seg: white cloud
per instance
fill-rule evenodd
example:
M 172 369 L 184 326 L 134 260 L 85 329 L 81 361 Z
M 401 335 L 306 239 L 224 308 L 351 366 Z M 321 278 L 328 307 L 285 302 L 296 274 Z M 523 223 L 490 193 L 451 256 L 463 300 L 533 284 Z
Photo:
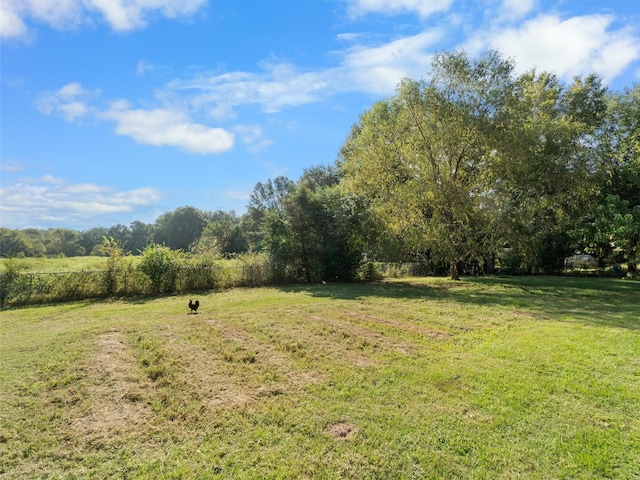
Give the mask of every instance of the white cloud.
M 595 72 L 602 76 L 605 82 L 611 81 L 636 59 L 640 57 L 640 39 L 627 29 L 609 30 L 615 18 L 608 15 L 588 15 L 572 17 L 564 20 L 555 15 L 545 14 L 527 21 L 518 26 L 496 27 L 472 37 L 466 45 L 475 51 L 485 48 L 497 49 L 506 56 L 515 59 L 520 70 L 527 70 L 534 67 L 540 70 L 551 71 L 563 78 L 568 79 L 576 75 L 582 75 Z
M 68 225 L 100 224 L 100 218 L 114 214 L 133 213 L 138 210 L 154 206 L 162 199 L 162 193 L 156 188 L 146 187 L 125 191 L 118 191 L 110 187 L 90 183 L 70 184 L 65 180 L 48 175 L 38 179 L 26 179 L 19 183 L 6 187 L 0 188 L 0 212 L 3 224 L 12 228 L 41 227 L 53 222 L 63 221 Z
M 239 134 L 248 151 L 255 154 L 268 148 L 272 142 L 268 139 L 264 137 L 262 129 L 256 125 L 239 125 L 234 128 L 235 132 Z
M 451 7 L 453 0 L 349 0 L 349 10 L 351 14 L 356 16 L 365 15 L 371 13 L 380 13 L 388 15 L 392 15 L 409 12 L 415 13 L 421 17 L 427 17 L 435 13 L 445 11 Z
M 98 96 L 98 92 L 91 92 L 77 82 L 72 82 L 53 92 L 47 92 L 39 97 L 36 103 L 37 108 L 43 113 L 49 115 L 55 114 L 60 115 L 69 122 L 75 122 L 85 117 L 116 122 L 116 134 L 131 137 L 140 143 L 157 146 L 173 146 L 192 153 L 205 154 L 218 154 L 234 148 L 234 134 L 222 128 L 213 128 L 191 121 L 187 114 L 174 108 L 136 109 L 123 100 L 113 102 L 107 110 L 101 111 L 90 103 L 91 98 Z
M 117 134 L 131 137 L 140 143 L 157 146 L 174 146 L 193 153 L 208 154 L 215 154 L 224 152 L 232 148 L 234 143 L 234 135 L 223 128 L 211 128 L 201 124 L 191 122 L 185 114 L 177 110 L 159 108 L 151 110 L 133 109 L 126 101 L 119 101 L 113 103 L 109 109 L 100 114 L 101 118 L 115 121 Z
M 505 20 L 509 19 L 511 20 L 523 18 L 535 8 L 536 4 L 536 0 L 503 0 L 500 8 L 499 17 L 498 15 L 499 20 Z
M 50 115 L 55 113 L 62 115 L 68 122 L 73 122 L 90 114 L 92 109 L 88 103 L 90 99 L 98 94 L 98 92 L 92 92 L 83 88 L 78 82 L 72 82 L 53 92 L 47 92 L 41 95 L 36 102 L 37 108 L 43 113 Z
M 429 48 L 441 38 L 443 34 L 442 29 L 431 29 L 412 36 L 400 38 L 382 45 L 373 47 L 363 46 L 355 46 L 345 54 L 341 67 L 343 74 L 341 89 L 346 89 L 349 85 L 371 93 L 384 95 L 392 93 L 402 79 L 406 77 L 418 78 L 425 74 L 431 61 L 432 54 Z
M 234 107 L 244 105 L 260 105 L 265 112 L 275 112 L 285 107 L 295 106 L 314 102 L 322 98 L 322 93 L 329 87 L 322 71 L 318 72 L 305 72 L 288 64 L 272 62 L 262 62 L 263 73 L 233 72 L 215 76 L 199 76 L 191 79 L 174 81 L 167 85 L 167 90 L 182 95 L 194 92 L 191 101 L 195 108 L 206 108 L 211 116 L 218 118 L 231 117 Z
M 104 20 L 114 31 L 128 31 L 144 27 L 148 23 L 149 17 L 158 16 L 169 18 L 185 17 L 193 15 L 207 4 L 209 0 L 183 0 L 179 2 L 172 0 L 24 0 L 20 1 L 12 0 L 3 0 L 0 9 L 0 37 L 13 38 L 25 36 L 28 31 L 27 24 L 31 21 L 48 25 L 54 28 L 63 29 L 76 28 L 82 24 L 94 22 L 98 18 Z
M 0 37 L 15 38 L 25 36 L 28 30 L 23 20 L 17 3 L 13 0 L 6 0 L 0 3 Z

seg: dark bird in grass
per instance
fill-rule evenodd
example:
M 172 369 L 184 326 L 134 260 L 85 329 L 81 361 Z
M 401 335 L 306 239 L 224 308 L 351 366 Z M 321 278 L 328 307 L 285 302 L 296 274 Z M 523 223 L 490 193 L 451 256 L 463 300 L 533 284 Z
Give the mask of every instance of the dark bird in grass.
M 190 298 L 188 305 L 191 311 L 191 313 L 197 313 L 197 310 L 199 306 L 199 302 L 197 299 L 194 303 Z

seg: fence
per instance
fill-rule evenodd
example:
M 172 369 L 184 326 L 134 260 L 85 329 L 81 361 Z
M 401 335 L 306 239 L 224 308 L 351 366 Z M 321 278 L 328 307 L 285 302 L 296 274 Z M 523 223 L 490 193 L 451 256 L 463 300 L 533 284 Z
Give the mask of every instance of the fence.
M 12 275 L 0 274 L 0 307 L 68 301 L 91 298 L 122 297 L 141 295 L 178 293 L 201 290 L 220 289 L 241 286 L 257 286 L 271 283 L 268 265 L 216 266 L 212 267 L 190 266 L 180 267 L 171 278 L 167 277 L 159 285 L 154 285 L 148 277 L 134 267 L 114 270 L 79 271 L 71 272 L 25 272 Z
M 170 276 L 164 277 L 160 283 L 153 284 L 149 278 L 131 264 L 118 269 L 68 272 L 31 272 L 12 274 L 0 273 L 0 307 L 4 307 L 69 301 L 92 298 L 123 297 L 141 295 L 183 293 L 201 290 L 210 290 L 234 287 L 270 285 L 287 280 L 282 275 L 274 276 L 275 270 L 269 261 L 259 263 L 231 266 L 227 265 L 207 266 L 181 266 Z M 382 276 L 387 277 L 414 276 L 422 274 L 418 263 L 377 263 L 376 267 Z

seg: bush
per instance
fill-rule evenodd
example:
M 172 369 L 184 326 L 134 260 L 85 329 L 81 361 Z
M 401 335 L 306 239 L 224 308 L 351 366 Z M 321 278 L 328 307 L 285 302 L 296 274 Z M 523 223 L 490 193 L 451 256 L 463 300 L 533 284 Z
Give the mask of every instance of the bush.
M 180 268 L 184 255 L 181 251 L 174 251 L 165 246 L 154 244 L 145 248 L 142 252 L 142 257 L 138 269 L 147 276 L 151 283 L 152 293 L 156 294 L 161 293 L 171 293 L 176 291 L 178 277 Z
M 373 281 L 382 279 L 383 275 L 378 266 L 375 262 L 368 260 L 360 265 L 357 272 L 357 276 L 359 280 L 366 281 Z
M 19 279 L 21 267 L 20 263 L 14 258 L 9 258 L 5 263 L 5 271 L 0 274 L 0 307 L 4 307 L 7 298 L 13 294 L 16 286 L 17 280 Z

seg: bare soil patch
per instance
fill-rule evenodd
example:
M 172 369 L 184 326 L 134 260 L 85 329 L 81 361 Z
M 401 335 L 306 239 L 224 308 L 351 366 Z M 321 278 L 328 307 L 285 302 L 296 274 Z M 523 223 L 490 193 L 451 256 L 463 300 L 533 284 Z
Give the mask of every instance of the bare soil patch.
M 334 437 L 338 438 L 347 439 L 351 438 L 357 430 L 357 426 L 355 424 L 347 422 L 342 422 L 331 425 L 326 429 L 327 433 Z
M 132 431 L 146 423 L 151 412 L 146 399 L 150 383 L 133 367 L 136 363 L 120 332 L 112 331 L 101 334 L 95 342 L 95 354 L 88 360 L 89 383 L 86 393 L 85 404 L 89 406 L 88 414 L 76 420 L 73 428 L 84 430 L 88 441 L 109 438 L 127 431 Z

